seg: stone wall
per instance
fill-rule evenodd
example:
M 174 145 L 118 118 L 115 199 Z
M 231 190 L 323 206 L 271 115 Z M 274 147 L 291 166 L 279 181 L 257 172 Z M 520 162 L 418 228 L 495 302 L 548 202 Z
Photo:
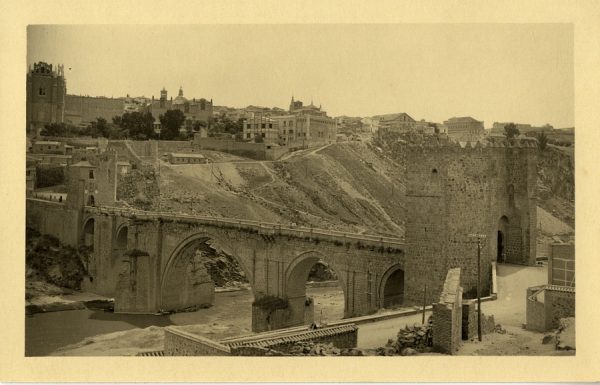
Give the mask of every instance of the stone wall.
M 174 327 L 166 327 L 164 331 L 164 356 L 225 356 L 231 353 L 230 348 L 217 342 L 211 340 L 200 336 L 191 334 Z
M 27 199 L 26 204 L 26 226 L 34 229 L 43 234 L 51 235 L 59 239 L 63 243 L 77 248 L 79 241 L 79 227 L 81 211 L 67 208 L 64 202 L 61 203 L 35 199 Z
M 461 267 L 461 282 L 467 298 L 474 298 L 476 294 L 477 276 L 477 241 L 468 235 L 478 233 L 487 236 L 482 241 L 481 263 L 482 281 L 482 295 L 487 295 L 491 292 L 492 262 L 498 260 L 498 230 L 505 229 L 505 262 L 533 265 L 535 261 L 536 231 L 536 149 L 528 147 L 484 147 L 480 144 L 463 148 L 458 145 L 445 144 L 430 146 L 406 146 L 406 192 L 407 222 L 406 226 L 407 262 L 405 297 L 408 304 L 419 304 L 424 284 L 436 297 L 441 292 L 446 270 L 456 267 Z M 505 228 L 501 227 L 501 217 L 506 222 Z
M 193 142 L 194 147 L 203 150 L 209 150 L 220 151 L 229 153 L 258 160 L 276 160 L 289 151 L 287 147 L 276 146 L 263 143 L 256 143 L 240 142 L 232 140 L 226 140 L 210 138 L 202 138 L 200 135 L 196 135 Z
M 545 285 L 528 288 L 527 292 L 526 329 L 542 332 L 558 328 L 560 318 L 575 317 L 575 290 L 573 287 L 550 285 Z
M 282 329 L 277 331 L 260 333 L 255 335 L 229 338 L 219 342 L 230 347 L 233 354 L 240 355 L 254 355 L 252 348 L 271 349 L 284 353 L 289 353 L 295 347 L 298 342 L 303 342 L 310 341 L 315 343 L 330 344 L 340 349 L 355 348 L 357 344 L 358 332 L 358 327 L 352 324 L 338 326 L 324 327 L 315 329 L 309 328 L 304 328 Z
M 462 336 L 462 289 L 460 286 L 460 280 L 461 272 L 460 268 L 453 268 L 448 271 L 439 302 L 433 304 L 433 326 L 432 330 L 433 346 L 435 350 L 448 354 L 452 354 L 458 350 Z

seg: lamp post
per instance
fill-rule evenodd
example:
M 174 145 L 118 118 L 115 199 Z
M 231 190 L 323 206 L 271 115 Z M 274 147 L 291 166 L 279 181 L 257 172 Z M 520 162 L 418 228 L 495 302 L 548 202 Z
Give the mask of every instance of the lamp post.
M 469 234 L 469 237 L 477 238 L 477 307 L 478 315 L 477 313 L 478 335 L 478 339 L 481 343 L 482 339 L 482 335 L 481 312 L 481 239 L 486 238 L 486 234 Z
M 160 140 L 161 128 L 159 125 L 157 128 L 156 126 L 154 130 L 158 137 L 158 138 L 156 146 L 156 161 L 158 165 L 158 182 L 159 196 L 158 203 L 159 211 L 161 211 L 161 188 L 160 183 L 161 169 L 159 153 L 159 144 Z

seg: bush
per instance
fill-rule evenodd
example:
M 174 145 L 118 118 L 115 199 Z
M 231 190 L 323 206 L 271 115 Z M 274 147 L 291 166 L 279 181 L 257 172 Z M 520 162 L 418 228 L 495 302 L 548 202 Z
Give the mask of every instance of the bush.
M 289 307 L 289 303 L 287 299 L 280 298 L 275 296 L 267 295 L 257 299 L 253 302 L 253 306 L 259 307 L 264 310 L 268 310 L 272 311 L 277 310 L 286 309 Z

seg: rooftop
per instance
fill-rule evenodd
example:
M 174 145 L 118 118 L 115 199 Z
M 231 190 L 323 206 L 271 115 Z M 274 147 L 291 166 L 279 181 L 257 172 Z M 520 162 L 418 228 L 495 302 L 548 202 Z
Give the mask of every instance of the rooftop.
M 205 156 L 201 154 L 189 153 L 170 153 L 170 156 L 175 157 L 179 157 L 196 158 L 205 158 Z

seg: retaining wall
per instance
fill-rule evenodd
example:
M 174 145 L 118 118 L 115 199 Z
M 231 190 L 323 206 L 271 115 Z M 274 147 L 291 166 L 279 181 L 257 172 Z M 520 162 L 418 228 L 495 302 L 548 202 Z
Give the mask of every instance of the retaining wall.
M 433 304 L 433 346 L 435 350 L 443 353 L 452 354 L 458 350 L 462 336 L 462 287 L 460 287 L 460 268 L 453 268 L 448 271 L 440 299 L 438 303 Z

